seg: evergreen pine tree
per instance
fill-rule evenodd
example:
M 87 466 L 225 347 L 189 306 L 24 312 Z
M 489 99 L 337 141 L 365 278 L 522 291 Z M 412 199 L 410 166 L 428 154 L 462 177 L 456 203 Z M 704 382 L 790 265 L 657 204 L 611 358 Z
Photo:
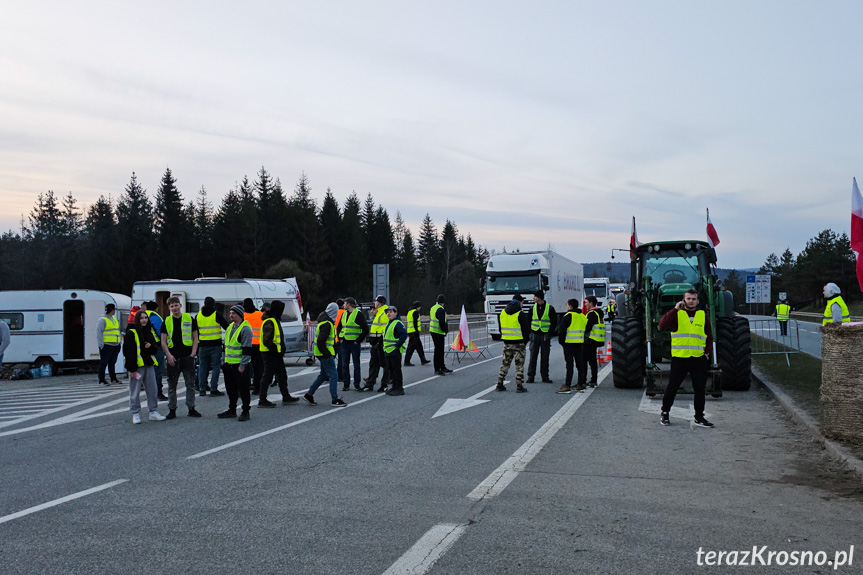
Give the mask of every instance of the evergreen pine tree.
M 145 189 L 139 184 L 135 172 L 118 202 L 117 209 L 118 226 L 121 232 L 119 244 L 120 260 L 123 264 L 120 272 L 121 284 L 127 286 L 127 291 L 135 281 L 155 279 L 157 272 L 152 262 L 154 245 L 153 220 L 153 209 Z
M 156 196 L 154 215 L 154 227 L 156 238 L 156 247 L 157 251 L 155 265 L 160 274 L 166 277 L 181 278 L 188 274 L 186 255 L 192 238 L 183 199 L 170 169 L 168 167 L 162 177 Z

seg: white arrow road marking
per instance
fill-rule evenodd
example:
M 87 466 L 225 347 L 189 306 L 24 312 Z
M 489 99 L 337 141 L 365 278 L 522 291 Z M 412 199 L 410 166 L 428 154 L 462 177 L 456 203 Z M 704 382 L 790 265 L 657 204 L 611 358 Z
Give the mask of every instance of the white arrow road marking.
M 658 415 L 661 414 L 662 402 L 661 397 L 653 400 L 645 394 L 642 399 L 639 406 L 639 411 Z M 682 419 L 690 422 L 694 422 L 694 407 L 692 402 L 689 402 L 689 408 L 672 407 L 668 417 Z M 712 414 L 705 413 L 705 418 Z
M 435 414 L 432 418 L 434 418 L 488 402 L 491 400 L 482 400 L 478 398 L 490 392 L 495 389 L 496 385 L 488 388 L 466 399 L 454 398 L 447 399 L 443 405 Z

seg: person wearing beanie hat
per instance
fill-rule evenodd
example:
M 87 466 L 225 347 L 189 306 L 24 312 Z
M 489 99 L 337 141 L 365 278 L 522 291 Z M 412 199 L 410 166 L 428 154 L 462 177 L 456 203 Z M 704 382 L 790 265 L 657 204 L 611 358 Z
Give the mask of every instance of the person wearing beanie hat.
M 414 301 L 410 309 L 407 314 L 407 325 L 408 343 L 404 361 L 404 366 L 413 366 L 410 360 L 415 350 L 420 359 L 421 365 L 425 365 L 431 362 L 426 359 L 424 349 L 420 338 L 421 330 L 421 301 Z
M 251 362 L 252 340 L 253 336 L 251 327 L 244 317 L 245 311 L 243 305 L 235 305 L 230 309 L 229 316 L 231 323 L 225 332 L 224 341 L 225 350 L 222 367 L 225 377 L 225 385 L 229 401 L 228 410 L 217 414 L 217 418 L 236 418 L 238 399 L 242 399 L 242 410 L 238 421 L 249 421 L 250 400 L 249 369 Z
M 823 294 L 827 301 L 822 325 L 850 322 L 850 312 L 841 295 L 841 291 L 837 284 L 831 282 L 826 284 L 823 290 Z
M 389 383 L 389 374 L 382 346 L 384 330 L 388 322 L 386 314 L 386 296 L 380 295 L 374 299 L 374 317 L 370 327 L 370 332 L 369 341 L 371 345 L 368 377 L 364 379 L 366 385 L 362 391 L 373 391 L 379 372 L 383 371 L 381 378 L 381 386 L 384 387 Z
M 433 305 L 430 311 L 430 316 L 429 329 L 434 345 L 434 373 L 437 375 L 445 375 L 453 371 L 445 366 L 444 359 L 446 335 L 448 332 L 448 328 L 445 309 L 444 310 L 445 296 L 441 294 L 437 296 L 437 303 Z
M 198 372 L 197 376 L 199 395 L 206 396 L 208 392 L 213 396 L 220 396 L 225 394 L 218 390 L 219 377 L 221 372 L 221 362 L 223 338 L 223 330 L 227 329 L 230 324 L 216 308 L 216 303 L 213 297 L 207 296 L 204 300 L 204 305 L 196 316 L 199 333 L 198 364 Z
M 382 385 L 378 392 L 385 391 L 387 395 L 394 396 L 404 395 L 401 365 L 402 351 L 408 336 L 407 332 L 398 314 L 396 306 L 390 306 L 387 310 L 388 323 L 384 332 L 383 348 L 388 366 L 391 379 L 391 390 Z
M 105 378 L 107 368 L 111 383 L 120 383 L 116 376 L 115 369 L 118 356 L 121 349 L 121 342 L 120 323 L 116 316 L 116 307 L 114 303 L 108 303 L 105 307 L 105 315 L 99 319 L 97 326 L 97 342 L 99 349 L 100 360 L 98 371 L 98 382 L 105 385 L 109 385 Z
M 337 335 L 340 341 L 340 353 L 339 358 L 342 368 L 343 391 L 347 391 L 350 387 L 351 373 L 351 361 L 353 364 L 353 384 L 355 390 L 362 391 L 360 361 L 361 342 L 365 339 L 369 332 L 369 327 L 365 315 L 359 311 L 357 301 L 352 296 L 344 299 L 344 313 L 340 322 Z
M 252 386 L 252 393 L 258 395 L 260 391 L 260 384 L 263 377 L 263 359 L 259 348 L 261 329 L 263 321 L 263 312 L 255 308 L 254 301 L 250 298 L 245 298 L 242 306 L 244 310 L 244 320 L 248 323 L 252 330 L 253 336 L 251 352 Z
M 553 383 L 549 376 L 549 359 L 552 334 L 557 332 L 557 313 L 553 306 L 546 303 L 543 290 L 534 293 L 534 304 L 531 311 L 530 353 L 526 383 L 533 383 L 536 374 L 537 358 L 541 353 L 540 372 L 543 383 Z
M 348 404 L 338 396 L 338 379 L 334 356 L 335 328 L 334 324 L 338 311 L 338 305 L 332 301 L 317 318 L 317 323 L 315 335 L 314 352 L 315 357 L 320 361 L 321 367 L 319 374 L 303 397 L 308 404 L 313 406 L 317 405 L 314 396 L 321 384 L 325 381 L 329 381 L 329 387 L 332 407 L 344 407 Z

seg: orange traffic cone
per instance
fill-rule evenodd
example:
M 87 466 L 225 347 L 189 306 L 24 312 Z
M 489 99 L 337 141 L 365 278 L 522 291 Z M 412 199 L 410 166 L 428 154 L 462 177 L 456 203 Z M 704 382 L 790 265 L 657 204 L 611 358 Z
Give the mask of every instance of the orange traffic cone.
M 606 352 L 605 361 L 609 363 L 612 359 L 612 351 L 611 342 L 608 342 Z
M 606 363 L 606 357 L 601 347 L 597 347 L 596 354 L 597 352 L 597 363 L 600 364 Z

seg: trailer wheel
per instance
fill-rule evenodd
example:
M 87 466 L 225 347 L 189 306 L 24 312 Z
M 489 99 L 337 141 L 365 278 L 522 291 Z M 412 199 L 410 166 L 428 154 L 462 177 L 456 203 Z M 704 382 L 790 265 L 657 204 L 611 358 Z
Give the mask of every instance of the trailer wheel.
M 612 350 L 613 383 L 616 388 L 639 389 L 643 386 L 645 363 L 644 353 L 645 347 L 645 337 L 641 323 L 638 318 L 631 316 L 627 317 L 619 317 L 612 325 L 612 334 L 611 338 Z
M 310 358 L 306 358 L 305 363 L 307 366 L 311 366 L 315 364 L 315 358 L 313 357 L 308 357 Z
M 51 357 L 43 356 L 36 359 L 33 364 L 35 368 L 42 369 L 42 366 L 45 365 L 49 366 L 50 370 L 51 376 L 57 375 L 57 366 L 55 361 Z
M 750 330 L 748 320 L 742 316 L 717 318 L 717 347 L 718 361 L 721 371 L 721 384 L 723 390 L 736 391 L 745 391 L 751 388 L 751 347 Z

